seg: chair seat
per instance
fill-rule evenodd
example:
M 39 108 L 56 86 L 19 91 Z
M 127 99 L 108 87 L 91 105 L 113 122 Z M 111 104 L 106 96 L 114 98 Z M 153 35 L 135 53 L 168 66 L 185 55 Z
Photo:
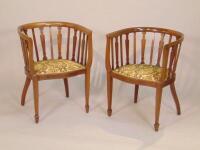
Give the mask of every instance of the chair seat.
M 156 82 L 164 81 L 166 80 L 168 76 L 168 72 L 167 69 L 160 67 L 152 65 L 142 64 L 129 64 L 131 65 L 126 65 L 118 68 L 112 71 L 115 73 L 115 74 L 130 78 L 140 80 Z
M 36 72 L 36 74 L 40 75 L 49 74 L 50 74 L 67 73 L 76 71 L 85 69 L 85 67 L 84 66 L 80 64 L 69 60 L 61 59 L 58 59 L 54 60 L 49 60 L 39 61 L 34 63 L 34 68 Z

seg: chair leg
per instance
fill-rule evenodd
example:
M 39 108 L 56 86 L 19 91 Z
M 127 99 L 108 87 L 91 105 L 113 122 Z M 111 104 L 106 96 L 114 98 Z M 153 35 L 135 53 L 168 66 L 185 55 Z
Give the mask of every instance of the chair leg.
M 35 78 L 33 78 L 33 85 L 34 99 L 35 114 L 35 122 L 38 123 L 39 121 L 39 95 L 38 80 Z
M 134 103 L 137 103 L 138 97 L 139 85 L 135 85 L 134 100 Z
M 155 122 L 154 127 L 155 131 L 158 131 L 159 127 L 159 123 L 160 109 L 161 104 L 162 92 L 162 88 L 160 87 L 159 86 L 156 90 L 156 99 L 155 114 Z
M 89 101 L 90 87 L 90 70 L 87 70 L 85 74 L 85 110 L 87 114 L 89 111 Z
M 112 76 L 108 73 L 107 74 L 107 94 L 108 104 L 107 115 L 110 116 L 112 115 L 112 94 L 113 84 L 113 80 Z
M 21 100 L 21 105 L 24 106 L 25 102 L 25 100 L 28 88 L 30 84 L 31 80 L 30 78 L 26 77 L 26 79 L 22 93 Z
M 69 92 L 68 79 L 66 78 L 62 80 L 64 80 L 65 91 L 66 93 L 66 97 L 69 97 Z
M 178 98 L 175 87 L 174 83 L 172 83 L 171 85 L 170 83 L 170 88 L 174 101 L 176 105 L 177 113 L 179 116 L 181 113 L 181 111 L 179 102 Z

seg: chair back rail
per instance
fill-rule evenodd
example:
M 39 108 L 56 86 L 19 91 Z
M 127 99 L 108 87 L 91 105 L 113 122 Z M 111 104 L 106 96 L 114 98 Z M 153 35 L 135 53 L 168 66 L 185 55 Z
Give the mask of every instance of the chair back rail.
M 134 28 L 129 28 L 121 30 L 107 34 L 106 55 L 106 67 L 108 71 L 110 71 L 121 66 L 131 64 L 147 64 L 159 66 L 164 67 L 175 73 L 179 55 L 180 54 L 181 44 L 183 40 L 184 36 L 182 33 L 172 30 L 160 28 L 150 27 L 136 27 Z
M 85 66 L 91 66 L 92 58 L 88 58 L 92 56 L 92 31 L 80 25 L 66 22 L 37 22 L 35 23 L 26 24 L 18 27 L 18 32 L 21 40 L 24 59 L 26 71 L 30 71 L 30 65 L 32 65 L 34 61 L 39 61 L 53 59 L 65 59 L 77 62 Z M 31 64 L 28 61 L 32 60 Z

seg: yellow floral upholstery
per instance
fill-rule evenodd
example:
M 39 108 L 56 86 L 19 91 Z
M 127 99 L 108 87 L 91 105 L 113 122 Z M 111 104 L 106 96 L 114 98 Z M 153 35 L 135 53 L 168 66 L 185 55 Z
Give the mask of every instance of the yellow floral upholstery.
M 86 68 L 82 65 L 78 63 L 68 60 L 61 59 L 57 59 L 55 60 L 51 60 L 39 61 L 34 63 L 34 68 L 36 72 L 36 74 L 40 75 L 45 74 L 51 74 L 64 73 L 76 71 L 85 69 Z
M 157 82 L 158 81 L 162 81 L 167 79 L 168 72 L 167 69 L 162 68 L 157 66 L 142 64 L 133 64 L 129 65 L 126 65 L 118 68 L 112 71 L 115 73 L 122 76 L 132 78 L 141 80 Z

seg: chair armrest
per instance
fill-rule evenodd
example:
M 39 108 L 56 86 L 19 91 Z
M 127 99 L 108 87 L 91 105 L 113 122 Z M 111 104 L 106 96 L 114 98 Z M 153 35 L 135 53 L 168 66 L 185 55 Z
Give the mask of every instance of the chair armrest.
M 105 59 L 105 65 L 106 69 L 108 72 L 112 71 L 110 63 L 110 40 L 108 36 L 106 38 L 106 46 Z
M 88 36 L 88 55 L 86 65 L 86 70 L 87 68 L 90 69 L 92 64 L 93 58 L 93 50 L 92 37 L 92 31 Z
M 176 41 L 165 45 L 163 49 L 163 56 L 162 67 L 165 68 L 169 69 L 171 72 L 171 70 L 175 73 L 177 63 L 180 52 L 181 47 L 183 39 L 183 37 L 181 38 L 180 39 Z
M 25 71 L 29 73 L 30 74 L 34 74 L 34 67 L 33 52 L 33 44 L 32 39 L 25 34 L 23 33 L 19 30 L 18 29 L 18 33 L 20 37 L 22 50 L 24 59 L 25 67 Z

